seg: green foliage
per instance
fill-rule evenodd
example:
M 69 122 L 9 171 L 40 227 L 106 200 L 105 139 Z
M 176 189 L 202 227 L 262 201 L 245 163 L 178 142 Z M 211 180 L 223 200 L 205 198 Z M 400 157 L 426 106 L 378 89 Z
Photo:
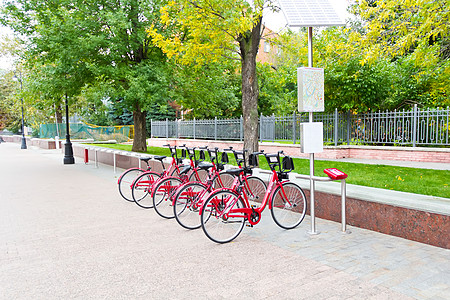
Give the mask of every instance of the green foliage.
M 200 118 L 211 119 L 215 117 L 236 117 L 241 115 L 241 101 L 240 96 L 241 80 L 239 75 L 235 70 L 239 67 L 234 60 L 228 61 L 220 58 L 218 61 L 200 66 L 194 65 L 188 65 L 178 68 L 174 79 L 178 102 L 188 112 L 185 118 Z
M 450 103 L 450 83 L 449 79 L 450 67 L 449 61 L 450 55 L 450 5 L 448 1 L 442 0 L 435 1 L 415 0 L 404 1 L 380 0 L 373 3 L 369 1 L 360 1 L 359 5 L 353 7 L 355 13 L 359 15 L 363 21 L 363 27 L 361 31 L 352 33 L 349 42 L 364 51 L 363 64 L 373 62 L 379 56 L 390 58 L 395 62 L 399 59 L 399 67 L 406 67 L 400 71 L 401 77 L 395 82 L 399 83 L 408 81 L 411 88 L 411 94 L 406 91 L 408 84 L 402 84 L 396 96 L 403 95 L 408 98 L 402 98 L 402 102 L 408 101 L 419 102 L 423 105 L 430 106 L 444 106 Z
M 387 102 L 391 88 L 392 83 L 390 63 L 384 60 L 379 60 L 370 65 L 360 65 L 358 58 L 354 58 L 341 65 L 334 64 L 325 69 L 325 92 L 327 104 L 326 109 L 330 111 L 336 108 L 341 111 L 348 111 L 348 110 L 364 112 L 370 110 L 376 110 L 390 108 L 394 106 Z
M 278 115 L 286 115 L 290 114 L 297 109 L 297 101 L 296 68 L 289 67 L 286 65 L 280 65 L 275 69 L 267 63 L 263 64 L 258 64 L 257 70 L 260 90 L 258 102 L 258 111 L 264 115 L 269 115 L 273 114 Z
M 206 1 L 202 0 L 193 2 L 188 0 L 182 1 L 169 1 L 161 10 L 161 22 L 163 26 L 159 28 L 153 25 L 148 30 L 154 44 L 163 49 L 169 58 L 175 58 L 183 64 L 190 64 L 203 65 L 207 63 L 218 61 L 224 55 L 234 59 L 238 59 L 237 55 L 239 51 L 232 44 L 245 36 L 254 26 L 262 15 L 263 4 L 271 5 L 271 1 L 255 1 L 252 6 L 248 1 L 238 0 L 226 1 L 220 0 Z
M 8 126 L 16 119 L 20 118 L 17 110 L 14 110 L 14 102 L 12 97 L 13 93 L 12 87 L 14 86 L 10 75 L 4 74 L 0 78 L 0 130 L 1 130 Z
M 27 96 L 23 89 L 21 89 L 20 81 L 13 80 L 14 72 L 6 72 L 0 76 L 0 130 L 5 128 L 15 133 L 21 132 L 22 124 L 22 107 L 24 108 L 24 122 L 25 126 L 31 126 L 34 130 L 36 127 L 36 120 L 40 119 L 41 115 L 37 110 L 30 106 L 24 101 L 22 106 L 22 101 Z M 24 81 L 22 72 L 17 72 L 17 77 Z
M 149 111 L 146 117 L 149 124 L 150 120 L 165 120 L 167 119 L 171 120 L 175 120 L 176 118 L 176 113 L 175 109 L 168 105 L 153 104 L 149 110 Z

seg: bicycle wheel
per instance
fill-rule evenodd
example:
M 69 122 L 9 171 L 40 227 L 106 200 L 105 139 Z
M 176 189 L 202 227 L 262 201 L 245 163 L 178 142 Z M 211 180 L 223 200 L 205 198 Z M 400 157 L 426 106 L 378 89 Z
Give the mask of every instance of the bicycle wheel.
M 118 181 L 118 187 L 120 195 L 126 200 L 130 202 L 134 201 L 133 200 L 132 195 L 132 185 L 134 181 L 138 176 L 144 172 L 145 171 L 139 168 L 132 168 L 127 170 L 120 176 L 120 177 Z
M 151 196 L 151 192 L 155 182 L 157 182 L 161 175 L 155 172 L 148 171 L 143 173 L 136 178 L 133 183 L 131 190 L 132 194 L 132 198 L 137 205 L 143 208 L 152 208 L 153 204 Z
M 232 185 L 234 181 L 235 177 L 232 175 L 228 173 L 222 173 L 224 172 L 220 173 L 219 173 L 214 177 L 213 182 L 213 188 L 216 189 L 224 187 L 226 187 L 230 188 Z
M 153 206 L 155 210 L 161 217 L 171 219 L 169 218 L 174 218 L 174 213 L 172 205 L 177 189 L 182 183 L 180 179 L 176 177 L 167 177 L 158 182 L 154 188 L 152 197 L 153 199 Z
M 271 212 L 273 219 L 277 225 L 285 229 L 292 229 L 299 225 L 303 220 L 306 214 L 307 204 L 305 195 L 302 189 L 297 184 L 290 182 L 285 182 L 275 190 L 271 200 L 272 204 Z
M 189 175 L 189 181 L 193 182 L 195 181 L 199 181 L 204 183 L 207 181 L 208 177 L 209 174 L 207 170 L 199 169 L 197 169 L 197 173 L 199 178 L 197 178 L 195 173 L 193 170 Z
M 240 198 L 239 195 L 234 192 L 226 190 L 219 190 L 208 197 L 208 198 L 203 205 L 201 216 L 201 225 L 204 232 L 208 238 L 217 243 L 226 243 L 231 241 L 237 237 L 241 232 L 245 223 L 246 217 L 245 213 L 233 211 L 236 209 L 245 207 L 243 202 Z
M 173 207 L 174 215 L 178 223 L 183 227 L 187 229 L 198 229 L 201 225 L 200 216 L 199 212 L 203 202 L 201 201 L 208 197 L 209 193 L 207 189 L 204 185 L 197 182 L 193 182 L 185 185 L 179 190 L 176 196 Z
M 249 201 L 252 201 L 261 203 L 264 198 L 267 188 L 267 187 L 264 181 L 258 177 L 254 176 L 250 176 L 246 178 L 246 180 L 244 186 Z

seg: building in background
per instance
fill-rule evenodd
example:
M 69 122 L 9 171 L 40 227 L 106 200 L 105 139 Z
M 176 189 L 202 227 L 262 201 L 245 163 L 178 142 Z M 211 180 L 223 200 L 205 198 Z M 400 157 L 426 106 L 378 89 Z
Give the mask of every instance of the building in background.
M 269 28 L 265 26 L 264 29 L 261 39 L 257 56 L 256 57 L 257 62 L 263 63 L 267 63 L 273 66 L 276 62 L 276 58 L 279 53 L 280 49 L 276 44 L 271 42 L 277 35 L 277 33 L 273 31 Z

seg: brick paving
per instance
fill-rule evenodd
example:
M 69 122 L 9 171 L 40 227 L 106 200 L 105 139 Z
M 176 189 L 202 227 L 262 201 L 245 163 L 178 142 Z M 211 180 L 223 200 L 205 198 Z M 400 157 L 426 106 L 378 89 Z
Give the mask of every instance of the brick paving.
M 184 230 L 173 220 L 161 219 L 153 210 L 144 210 L 121 199 L 117 191 L 117 179 L 111 167 L 102 165 L 98 170 L 76 158 L 76 165 L 62 165 L 63 156 L 59 150 L 20 149 L 20 145 L 12 143 L 1 143 L 0 151 L 0 299 L 230 299 L 239 297 L 270 299 L 450 299 L 450 250 L 439 248 L 357 228 L 350 227 L 351 234 L 342 234 L 338 223 L 316 219 L 319 235 L 309 235 L 309 217 L 297 229 L 285 231 L 277 227 L 267 213 L 257 226 L 247 229 L 232 243 L 219 246 L 206 238 L 201 230 L 191 231 Z

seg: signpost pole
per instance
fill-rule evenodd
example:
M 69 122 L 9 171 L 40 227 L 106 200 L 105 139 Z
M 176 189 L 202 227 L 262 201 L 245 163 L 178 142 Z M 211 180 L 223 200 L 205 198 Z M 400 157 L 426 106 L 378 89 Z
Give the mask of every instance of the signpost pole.
M 310 159 L 310 207 L 311 225 L 311 229 L 310 234 L 319 234 L 316 230 L 315 221 L 315 181 L 313 180 L 314 172 L 314 153 L 310 153 L 309 157 Z M 313 66 L 313 28 L 308 26 L 308 65 L 311 69 Z M 309 112 L 309 122 L 312 123 L 313 121 L 313 112 Z

